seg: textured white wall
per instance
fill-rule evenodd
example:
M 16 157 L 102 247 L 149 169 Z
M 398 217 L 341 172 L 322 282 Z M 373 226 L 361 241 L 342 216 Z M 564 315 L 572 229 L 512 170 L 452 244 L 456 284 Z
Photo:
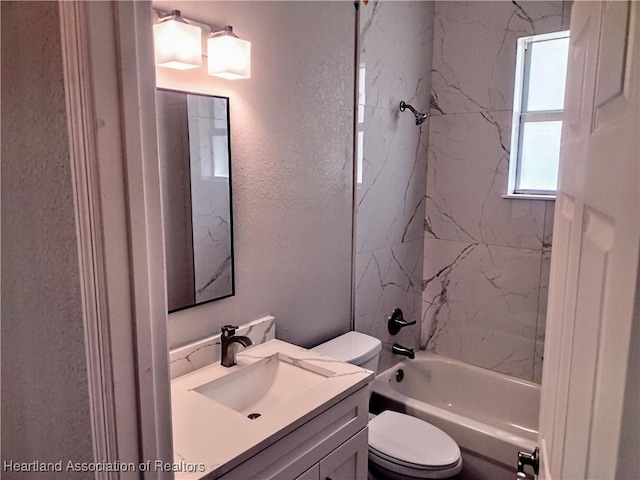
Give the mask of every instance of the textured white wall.
M 353 127 L 355 10 L 352 2 L 200 2 L 154 2 L 154 7 L 164 10 L 179 8 L 184 16 L 206 24 L 231 25 L 239 36 L 252 42 L 252 79 L 231 81 L 208 76 L 205 68 L 183 72 L 157 68 L 157 85 L 161 87 L 230 97 L 236 296 L 171 314 L 169 318 L 168 331 L 170 346 L 175 347 L 216 333 L 224 323 L 242 323 L 271 314 L 277 318 L 279 338 L 305 346 L 313 345 L 349 329 L 351 309 Z
M 65 106 L 58 8 L 57 2 L 2 2 L 2 302 L 2 461 L 27 462 L 37 460 L 44 462 L 69 461 L 89 462 L 93 459 L 76 237 Z M 4 470 L 2 477 L 8 479 L 43 478 L 42 474 L 11 473 Z M 67 477 L 66 472 L 44 474 L 50 479 Z M 75 474 L 74 478 L 93 478 L 90 474 Z

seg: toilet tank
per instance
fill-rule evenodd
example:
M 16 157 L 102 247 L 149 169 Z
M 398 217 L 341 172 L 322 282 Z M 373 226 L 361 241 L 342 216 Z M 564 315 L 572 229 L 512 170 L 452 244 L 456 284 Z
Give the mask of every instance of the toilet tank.
M 376 373 L 380 352 L 382 347 L 381 340 L 359 332 L 351 331 L 319 345 L 311 349 L 312 351 L 371 370 Z

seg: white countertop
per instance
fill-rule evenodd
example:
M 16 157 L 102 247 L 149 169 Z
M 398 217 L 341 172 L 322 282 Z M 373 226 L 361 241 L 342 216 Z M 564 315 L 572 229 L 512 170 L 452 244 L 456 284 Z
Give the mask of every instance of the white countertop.
M 274 409 L 253 420 L 197 392 L 195 388 L 243 368 L 239 365 L 227 368 L 216 363 L 177 378 L 171 382 L 174 461 L 177 466 L 176 479 L 215 479 L 229 471 L 320 413 L 369 383 L 373 378 L 373 372 L 359 367 L 323 356 L 303 348 L 277 340 L 270 341 L 239 352 L 236 358 L 241 365 L 248 365 L 278 353 L 287 357 L 293 364 L 302 361 L 307 369 L 317 368 L 327 378 L 320 383 L 282 402 Z M 187 471 L 197 464 L 201 464 L 196 473 Z

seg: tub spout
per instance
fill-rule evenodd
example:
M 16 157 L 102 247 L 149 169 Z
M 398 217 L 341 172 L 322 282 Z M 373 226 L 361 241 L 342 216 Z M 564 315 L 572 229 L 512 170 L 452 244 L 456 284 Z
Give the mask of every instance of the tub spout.
M 405 347 L 397 343 L 392 345 L 392 351 L 394 354 L 403 355 L 411 359 L 415 359 L 415 354 L 413 349 Z

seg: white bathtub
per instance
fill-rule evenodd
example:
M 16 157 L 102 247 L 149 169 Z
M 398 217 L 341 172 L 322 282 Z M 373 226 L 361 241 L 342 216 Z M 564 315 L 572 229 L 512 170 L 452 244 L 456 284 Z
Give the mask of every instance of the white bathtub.
M 532 451 L 536 445 L 540 396 L 540 386 L 534 383 L 521 380 L 427 352 L 417 352 L 415 360 L 408 359 L 378 375 L 374 381 L 371 408 L 374 413 L 387 409 L 399 411 L 423 419 L 448 433 L 461 447 L 463 455 L 463 470 L 459 478 L 471 480 L 497 480 L 514 478 L 518 450 Z M 398 370 L 403 370 L 404 378 L 400 381 L 396 380 Z

